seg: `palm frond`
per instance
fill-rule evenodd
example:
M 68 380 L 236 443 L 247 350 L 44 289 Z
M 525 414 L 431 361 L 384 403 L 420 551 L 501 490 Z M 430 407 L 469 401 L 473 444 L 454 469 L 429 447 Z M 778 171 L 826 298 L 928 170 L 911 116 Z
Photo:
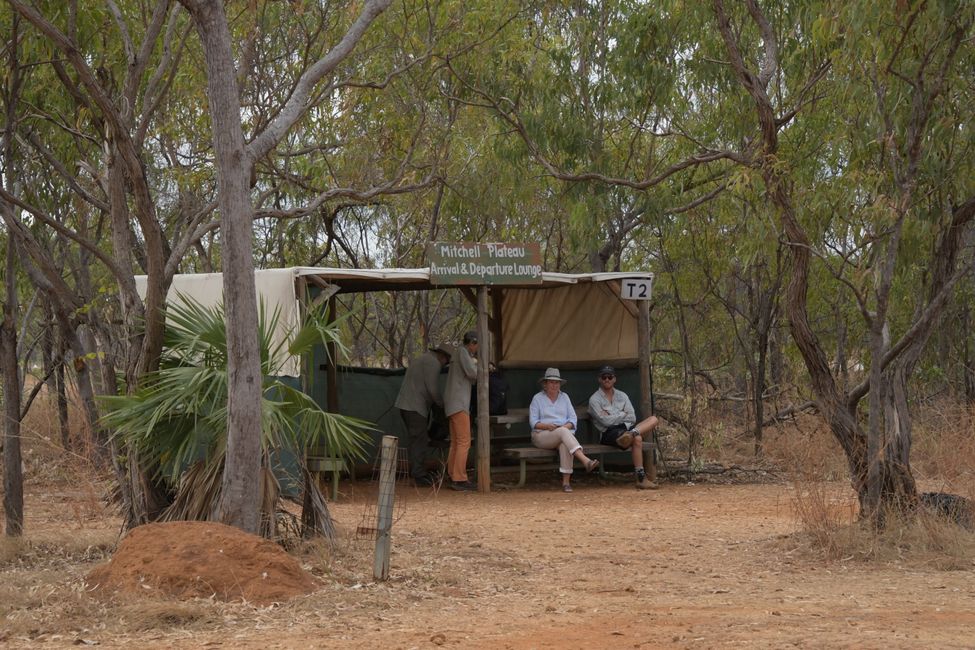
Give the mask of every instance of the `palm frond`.
M 210 517 L 219 492 L 226 448 L 228 384 L 226 370 L 227 353 L 226 330 L 221 306 L 207 308 L 188 296 L 180 295 L 181 302 L 169 306 L 163 363 L 158 371 L 145 377 L 142 387 L 132 395 L 105 397 L 103 422 L 125 443 L 153 462 L 162 476 L 176 487 L 177 497 L 164 516 L 173 519 L 205 519 Z M 364 458 L 369 422 L 323 411 L 313 399 L 272 374 L 280 371 L 278 363 L 290 354 L 304 354 L 316 344 L 333 344 L 342 351 L 337 322 L 329 323 L 322 311 L 312 310 L 301 327 L 289 334 L 286 343 L 274 344 L 272 335 L 281 317 L 277 309 L 268 314 L 262 305 L 259 321 L 262 367 L 265 372 L 262 402 L 262 451 L 265 469 L 273 452 L 286 450 L 296 457 L 304 474 L 304 450 L 311 446 L 328 448 L 328 454 L 352 460 Z M 274 533 L 274 506 L 280 498 L 280 486 L 269 468 L 261 477 L 264 499 L 262 525 L 269 535 Z M 319 506 L 314 495 L 305 495 L 312 508 L 325 509 L 323 497 Z

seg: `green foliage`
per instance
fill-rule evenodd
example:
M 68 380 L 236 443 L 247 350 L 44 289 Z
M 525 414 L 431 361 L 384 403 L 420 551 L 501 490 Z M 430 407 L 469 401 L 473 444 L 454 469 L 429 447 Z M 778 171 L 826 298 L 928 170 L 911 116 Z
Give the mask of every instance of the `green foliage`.
M 159 371 L 147 377 L 142 387 L 130 395 L 103 398 L 106 409 L 103 421 L 124 444 L 132 446 L 154 463 L 174 486 L 183 472 L 202 457 L 208 465 L 221 462 L 225 451 L 227 427 L 226 333 L 222 308 L 204 306 L 183 295 L 180 302 L 169 308 L 164 359 Z M 265 457 L 276 451 L 288 450 L 303 462 L 305 447 L 326 447 L 333 456 L 363 458 L 368 423 L 351 417 L 324 412 L 309 396 L 294 388 L 281 378 L 284 346 L 289 354 L 300 355 L 309 352 L 315 344 L 337 343 L 338 324 L 328 324 L 320 312 L 310 311 L 303 326 L 289 334 L 287 343 L 272 344 L 272 335 L 280 316 L 276 310 L 268 315 L 262 305 L 260 323 L 261 359 L 264 373 L 262 405 L 262 447 Z

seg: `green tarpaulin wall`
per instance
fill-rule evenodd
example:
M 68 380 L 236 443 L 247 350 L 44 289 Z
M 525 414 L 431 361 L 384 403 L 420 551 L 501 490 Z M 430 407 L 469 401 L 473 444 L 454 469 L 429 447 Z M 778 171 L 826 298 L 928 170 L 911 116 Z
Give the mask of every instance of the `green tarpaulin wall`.
M 383 436 L 390 435 L 403 439 L 405 430 L 399 411 L 394 405 L 406 369 L 395 370 L 338 366 L 337 381 L 339 412 L 344 415 L 354 416 L 373 423 L 377 430 L 371 432 L 372 444 L 368 451 L 368 459 L 358 465 L 359 474 L 371 470 Z M 534 394 L 540 390 L 539 380 L 545 369 L 516 368 L 503 371 L 509 386 L 507 401 L 508 408 L 527 408 Z M 585 405 L 597 387 L 596 368 L 583 370 L 573 369 L 561 370 L 562 377 L 568 380 L 563 389 L 575 405 Z M 327 379 L 324 367 L 325 355 L 323 349 L 317 349 L 314 356 L 314 371 L 308 389 L 318 404 L 327 411 Z M 617 368 L 618 387 L 629 395 L 639 419 L 643 417 L 640 412 L 638 370 L 634 368 Z M 513 425 L 521 426 L 525 444 L 530 444 L 530 433 L 527 425 Z M 441 390 L 446 376 L 446 367 L 441 375 Z M 582 435 L 587 436 L 587 428 L 583 426 Z M 511 429 L 510 434 L 518 433 L 519 429 Z M 476 445 L 472 445 L 471 454 L 475 453 Z

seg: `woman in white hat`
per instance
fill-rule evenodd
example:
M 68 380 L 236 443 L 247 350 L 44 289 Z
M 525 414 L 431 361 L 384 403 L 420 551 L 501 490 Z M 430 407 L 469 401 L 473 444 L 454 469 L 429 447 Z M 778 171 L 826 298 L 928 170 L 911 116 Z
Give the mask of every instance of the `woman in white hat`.
M 564 492 L 572 492 L 570 481 L 573 470 L 573 458 L 578 459 L 589 472 L 599 466 L 599 461 L 588 457 L 573 433 L 577 430 L 577 418 L 575 410 L 567 394 L 560 390 L 566 380 L 562 379 L 558 368 L 548 368 L 540 381 L 542 388 L 532 399 L 529 409 L 529 423 L 532 428 L 531 437 L 534 446 L 545 449 L 558 449 L 560 458 L 560 471 L 562 478 L 562 488 Z

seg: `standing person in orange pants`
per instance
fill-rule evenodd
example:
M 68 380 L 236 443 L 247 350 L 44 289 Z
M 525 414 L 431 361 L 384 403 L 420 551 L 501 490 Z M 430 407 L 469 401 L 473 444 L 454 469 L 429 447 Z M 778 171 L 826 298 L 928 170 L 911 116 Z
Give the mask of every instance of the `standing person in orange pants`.
M 477 377 L 477 363 L 478 339 L 476 331 L 470 331 L 464 334 L 462 344 L 453 353 L 449 367 L 444 394 L 444 409 L 449 421 L 450 442 L 447 465 L 451 488 L 460 491 L 476 491 L 476 485 L 468 480 L 466 465 L 472 438 L 470 412 L 471 388 Z

